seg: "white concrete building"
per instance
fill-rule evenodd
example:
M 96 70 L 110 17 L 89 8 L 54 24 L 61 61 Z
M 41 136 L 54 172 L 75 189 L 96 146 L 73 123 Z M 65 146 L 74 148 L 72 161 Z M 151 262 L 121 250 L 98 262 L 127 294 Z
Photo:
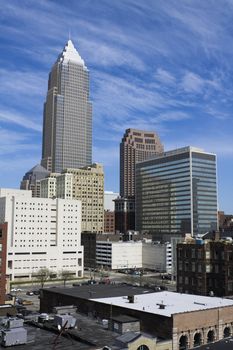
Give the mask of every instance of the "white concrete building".
M 153 242 L 151 243 L 143 243 L 142 246 L 142 267 L 145 269 L 149 269 L 154 270 L 160 272 L 165 272 L 166 270 L 166 245 L 164 244 L 156 244 Z
M 121 241 L 117 242 L 101 241 L 96 241 L 96 264 L 104 267 L 108 267 L 113 270 L 132 268 L 142 268 L 142 242 L 131 242 L 133 241 L 125 242 Z
M 154 270 L 160 272 L 164 272 L 171 273 L 172 263 L 173 263 L 172 256 L 172 247 L 170 243 L 164 243 L 164 244 L 152 242 L 147 243 L 143 241 L 129 241 L 125 242 L 121 241 L 116 242 L 106 241 L 96 241 L 96 264 L 101 266 L 110 268 L 114 270 L 132 268 L 140 268 Z
M 27 191 L 8 189 L 0 189 L 0 223 L 8 222 L 7 241 L 7 250 L 6 273 L 10 276 L 10 280 L 31 278 L 32 274 L 37 272 L 40 268 L 47 268 L 56 273 L 62 270 L 71 270 L 75 276 L 83 277 L 83 248 L 81 245 L 81 201 L 77 200 L 54 199 L 40 198 L 32 198 L 31 191 Z
M 56 191 L 57 185 L 57 177 L 61 174 L 55 173 L 51 173 L 48 177 L 41 180 L 40 181 L 40 197 L 45 198 L 54 198 L 56 197 L 57 189 Z
M 104 194 L 104 210 L 108 210 L 112 212 L 116 209 L 114 209 L 114 204 L 113 200 L 117 198 L 118 198 L 119 195 L 120 194 L 112 191 L 105 191 Z

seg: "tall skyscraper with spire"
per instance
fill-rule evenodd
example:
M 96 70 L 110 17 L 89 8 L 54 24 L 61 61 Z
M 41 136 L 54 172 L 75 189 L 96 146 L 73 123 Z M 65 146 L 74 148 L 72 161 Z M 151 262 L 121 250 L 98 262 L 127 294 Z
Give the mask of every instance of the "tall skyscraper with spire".
M 71 40 L 69 39 L 62 52 L 53 66 L 49 76 L 47 97 L 44 105 L 43 134 L 42 159 L 41 163 L 48 171 L 59 172 L 67 168 L 78 168 L 92 164 L 92 106 L 89 97 L 89 72 L 83 60 L 75 48 Z

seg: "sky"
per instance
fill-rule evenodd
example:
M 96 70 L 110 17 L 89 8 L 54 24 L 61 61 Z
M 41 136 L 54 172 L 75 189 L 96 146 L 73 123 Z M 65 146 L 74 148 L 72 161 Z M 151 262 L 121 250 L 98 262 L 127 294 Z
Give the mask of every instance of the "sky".
M 103 163 L 105 171 L 105 190 L 119 191 L 119 144 L 126 128 L 134 128 L 156 131 L 160 137 L 166 151 L 180 147 L 191 145 L 217 154 L 218 162 L 218 179 L 219 209 L 229 213 L 233 213 L 233 81 L 233 0 L 144 0 L 6 0 L 0 0 L 0 187 L 18 188 L 24 173 L 41 161 L 41 152 L 43 108 L 47 90 L 48 73 L 70 36 L 76 48 L 90 71 L 90 96 L 93 106 L 93 161 Z

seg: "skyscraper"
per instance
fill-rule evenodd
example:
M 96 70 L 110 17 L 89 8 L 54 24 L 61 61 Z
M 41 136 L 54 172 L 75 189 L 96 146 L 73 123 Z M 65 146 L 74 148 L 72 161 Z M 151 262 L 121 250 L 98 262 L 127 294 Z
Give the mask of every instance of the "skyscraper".
M 159 153 L 163 152 L 163 146 L 158 136 L 155 132 L 138 130 L 136 129 L 127 129 L 124 135 L 120 144 L 120 197 L 131 197 L 135 195 L 135 164 L 138 162 L 143 161 Z
M 43 138 L 42 159 L 41 164 L 48 170 L 54 172 L 60 172 L 66 168 L 78 168 L 92 164 L 92 106 L 89 97 L 89 72 L 83 60 L 75 48 L 71 40 L 69 39 L 62 52 L 53 66 L 49 76 L 47 97 L 44 105 Z
M 120 144 L 120 198 L 114 200 L 115 204 L 115 230 L 125 233 L 129 230 L 135 230 L 135 167 L 136 163 L 147 159 L 159 153 L 163 152 L 163 147 L 158 136 L 155 132 L 139 130 L 130 128 L 126 130 L 124 135 Z
M 208 232 L 208 231 L 217 229 L 217 195 L 216 172 L 216 154 L 207 153 L 200 149 L 192 147 L 185 147 L 155 156 L 153 159 L 147 160 L 136 165 L 136 229 L 142 232 L 149 232 L 155 234 L 159 240 L 166 236 L 179 234 L 190 233 L 194 236 Z

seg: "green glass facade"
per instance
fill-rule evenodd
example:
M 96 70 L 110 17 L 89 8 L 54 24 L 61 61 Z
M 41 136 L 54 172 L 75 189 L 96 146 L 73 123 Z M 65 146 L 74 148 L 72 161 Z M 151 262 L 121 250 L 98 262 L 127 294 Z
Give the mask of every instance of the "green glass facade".
M 217 229 L 217 197 L 216 174 L 216 156 L 191 147 L 187 147 L 173 151 L 166 152 L 149 160 L 136 164 L 136 230 L 164 235 L 190 233 L 194 235 Z

